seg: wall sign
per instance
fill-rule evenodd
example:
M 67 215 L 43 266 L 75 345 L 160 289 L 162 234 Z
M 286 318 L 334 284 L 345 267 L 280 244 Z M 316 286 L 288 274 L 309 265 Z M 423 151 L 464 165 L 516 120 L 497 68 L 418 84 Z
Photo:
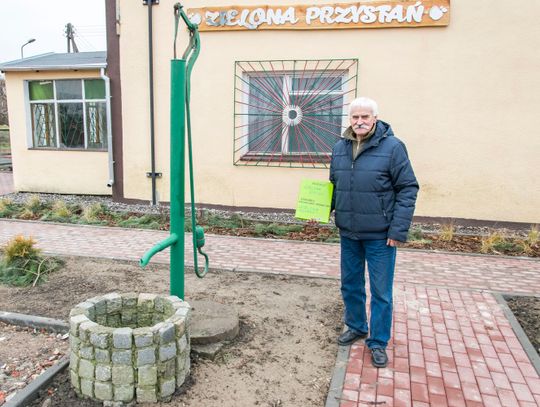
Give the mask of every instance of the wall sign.
M 303 5 L 281 6 L 271 5 L 243 7 L 237 6 L 193 8 L 188 9 L 187 13 L 191 21 L 199 25 L 199 31 L 261 30 L 266 29 L 306 30 L 313 29 L 344 29 L 447 26 L 450 19 L 450 0 L 425 0 L 421 1 L 401 0 L 392 1 L 368 1 L 351 3 L 320 5 Z

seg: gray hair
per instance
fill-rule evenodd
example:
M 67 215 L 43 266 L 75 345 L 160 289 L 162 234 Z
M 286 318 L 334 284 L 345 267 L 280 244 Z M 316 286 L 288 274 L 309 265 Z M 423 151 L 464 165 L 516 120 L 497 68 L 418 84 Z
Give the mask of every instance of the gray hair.
M 353 109 L 356 108 L 366 108 L 370 109 L 373 115 L 374 116 L 378 116 L 378 107 L 377 103 L 373 100 L 369 98 L 365 97 L 360 97 L 355 99 L 350 103 L 349 108 L 349 116 L 350 116 Z

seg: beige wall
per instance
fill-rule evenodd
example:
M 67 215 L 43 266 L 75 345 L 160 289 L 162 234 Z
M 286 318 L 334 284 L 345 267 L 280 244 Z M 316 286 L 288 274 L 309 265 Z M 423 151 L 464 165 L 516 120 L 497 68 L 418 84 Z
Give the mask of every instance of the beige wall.
M 99 71 L 85 72 L 48 72 L 6 72 L 6 79 L 9 113 L 11 148 L 14 172 L 14 186 L 17 191 L 45 192 L 54 193 L 72 193 L 106 195 L 111 193 L 110 188 L 105 187 L 108 181 L 108 152 L 35 150 L 29 149 L 28 136 L 31 132 L 29 120 L 27 120 L 27 103 L 25 99 L 24 80 L 80 78 L 87 78 L 99 76 Z
M 358 93 L 376 99 L 380 106 L 380 118 L 391 123 L 397 136 L 406 142 L 421 188 L 415 215 L 509 221 L 540 222 L 540 182 L 537 175 L 540 138 L 537 134 L 540 123 L 540 27 L 537 23 L 540 2 L 528 2 L 525 11 L 506 2 L 453 0 L 449 27 L 404 29 L 297 31 L 217 32 L 201 33 L 202 50 L 193 74 L 192 113 L 196 170 L 197 202 L 225 205 L 294 208 L 301 178 L 327 179 L 327 170 L 244 167 L 233 167 L 233 100 L 234 62 L 239 60 L 359 58 Z M 125 194 L 127 198 L 151 200 L 151 185 L 145 174 L 150 168 L 150 152 L 147 53 L 147 7 L 125 0 L 120 0 L 120 41 L 123 109 Z M 154 43 L 157 170 L 165 175 L 158 183 L 159 199 L 168 201 L 169 89 L 169 61 L 172 57 L 173 19 L 173 0 L 163 0 L 154 9 Z M 182 2 L 186 8 L 219 5 L 260 5 L 259 1 L 192 1 Z M 180 54 L 188 41 L 184 33 L 177 42 Z M 279 4 L 302 4 L 298 1 L 280 1 Z

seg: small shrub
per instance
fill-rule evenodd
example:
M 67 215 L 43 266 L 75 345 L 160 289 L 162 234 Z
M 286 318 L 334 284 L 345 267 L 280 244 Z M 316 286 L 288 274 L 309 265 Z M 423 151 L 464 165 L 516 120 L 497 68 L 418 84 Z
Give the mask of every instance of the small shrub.
M 282 225 L 275 223 L 265 224 L 258 223 L 254 225 L 254 233 L 260 236 L 273 235 L 282 236 L 286 235 L 290 232 L 299 232 L 304 228 L 300 225 Z
M 40 256 L 41 250 L 34 247 L 36 242 L 32 237 L 26 238 L 20 235 L 9 241 L 3 249 L 5 260 L 8 263 L 10 263 L 20 259 L 34 258 Z
M 439 236 L 440 240 L 448 242 L 452 241 L 455 231 L 455 227 L 453 223 L 448 223 L 450 224 L 445 224 L 441 226 L 441 228 L 439 232 Z
M 480 249 L 481 253 L 488 253 L 492 252 L 497 251 L 497 247 L 501 247 L 502 244 L 504 244 L 505 240 L 504 236 L 498 232 L 494 232 L 481 239 L 481 247 Z
M 522 248 L 520 244 L 508 239 L 502 239 L 504 240 L 500 242 L 495 244 L 494 247 L 495 251 L 504 253 L 513 252 L 521 252 Z
M 6 244 L 3 250 L 4 255 L 0 262 L 0 282 L 6 284 L 17 286 L 27 286 L 31 284 L 34 286 L 46 280 L 48 275 L 59 268 L 62 264 L 59 260 L 48 257 L 43 257 L 40 250 L 34 246 L 36 242 L 31 238 L 26 238 L 22 236 L 17 236 Z
M 424 240 L 424 234 L 421 228 L 417 227 L 410 230 L 409 231 L 408 236 L 408 240 L 411 241 L 419 241 Z
M 529 240 L 520 240 L 518 243 L 520 247 L 522 252 L 527 256 L 531 256 L 533 255 L 535 251 L 533 247 L 528 241 Z
M 27 199 L 24 206 L 26 210 L 27 210 L 32 213 L 37 214 L 42 208 L 42 204 L 40 199 L 38 195 L 30 195 Z
M 17 207 L 13 202 L 12 200 L 5 198 L 4 199 L 0 199 L 0 217 L 10 217 L 14 215 L 17 211 Z
M 52 214 L 57 218 L 66 219 L 71 217 L 72 213 L 65 202 L 60 200 L 56 201 L 55 201 L 52 207 Z
M 424 233 L 420 227 L 416 227 L 412 229 L 410 229 L 408 234 L 407 241 L 411 243 L 414 247 L 433 243 L 432 242 L 432 240 L 426 238 L 424 234 Z
M 249 223 L 238 214 L 233 214 L 229 217 L 222 217 L 205 211 L 202 216 L 199 217 L 201 224 L 210 227 L 223 228 L 228 229 L 232 229 L 243 228 Z
M 147 214 L 142 216 L 134 215 L 130 216 L 130 217 L 119 222 L 118 225 L 122 227 L 131 228 L 157 229 L 159 229 L 160 225 L 156 216 L 157 215 L 151 215 Z
M 87 206 L 83 210 L 82 215 L 82 219 L 87 222 L 92 223 L 99 222 L 99 217 L 103 215 L 107 212 L 107 208 L 101 203 L 97 202 Z

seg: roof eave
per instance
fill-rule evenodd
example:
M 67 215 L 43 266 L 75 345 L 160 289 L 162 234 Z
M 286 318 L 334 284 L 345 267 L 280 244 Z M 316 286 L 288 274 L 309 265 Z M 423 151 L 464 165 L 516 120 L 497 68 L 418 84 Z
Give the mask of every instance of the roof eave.
M 105 64 L 96 64 L 94 65 L 86 65 L 82 66 L 78 65 L 73 65 L 65 66 L 67 65 L 57 66 L 36 66 L 16 67 L 12 67 L 0 66 L 0 71 L 4 72 L 15 71 L 41 71 L 64 70 L 89 70 L 105 68 L 108 66 Z

